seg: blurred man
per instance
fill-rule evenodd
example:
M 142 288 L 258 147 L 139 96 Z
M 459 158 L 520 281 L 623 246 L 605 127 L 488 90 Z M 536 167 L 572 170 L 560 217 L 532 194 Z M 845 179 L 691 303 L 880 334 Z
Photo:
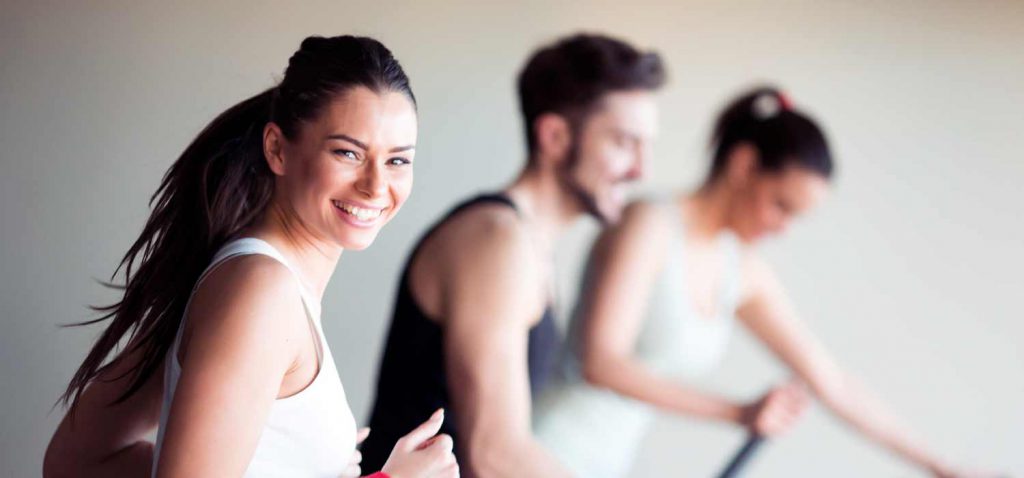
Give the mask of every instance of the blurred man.
M 551 308 L 554 285 L 552 250 L 566 228 L 582 216 L 591 215 L 603 223 L 616 222 L 624 206 L 627 184 L 642 176 L 657 120 L 654 92 L 665 82 L 665 72 L 658 54 L 641 52 L 623 41 L 600 35 L 572 35 L 534 53 L 519 76 L 518 88 L 529 154 L 524 168 L 510 186 L 498 192 L 480 195 L 457 206 L 425 234 L 412 253 L 403 272 L 381 367 L 369 438 L 363 448 L 365 467 L 376 470 L 383 464 L 395 441 L 441 406 L 449 412 L 442 431 L 452 436 L 464 477 L 518 476 L 564 477 L 569 473 L 535 442 L 531 432 L 531 396 L 541 389 L 560 344 Z

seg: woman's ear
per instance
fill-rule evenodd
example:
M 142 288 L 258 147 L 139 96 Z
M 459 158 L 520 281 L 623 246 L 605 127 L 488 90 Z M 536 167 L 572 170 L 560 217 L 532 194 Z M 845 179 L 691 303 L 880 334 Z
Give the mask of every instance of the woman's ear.
M 265 158 L 270 169 L 273 173 L 279 176 L 284 175 L 285 171 L 285 160 L 283 152 L 285 138 L 279 126 L 272 122 L 268 122 L 264 128 L 263 137 L 263 149 Z
M 726 174 L 726 179 L 730 186 L 738 188 L 746 186 L 757 174 L 759 167 L 759 153 L 756 147 L 749 143 L 744 142 L 736 145 L 732 148 L 727 157 Z

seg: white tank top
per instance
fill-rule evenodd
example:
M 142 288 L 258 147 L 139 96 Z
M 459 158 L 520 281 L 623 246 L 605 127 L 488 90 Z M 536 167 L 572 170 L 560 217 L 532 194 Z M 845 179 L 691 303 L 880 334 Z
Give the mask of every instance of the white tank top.
M 579 358 L 581 318 L 577 312 L 572 319 L 566 348 L 563 352 L 559 372 L 541 395 L 534 400 L 533 430 L 540 442 L 577 476 L 591 478 L 622 478 L 628 474 L 639 446 L 657 412 L 653 406 L 607 389 L 593 386 L 583 380 Z M 726 233 L 717 239 L 725 263 L 724 273 L 719 284 L 714 317 L 702 316 L 689 299 L 685 263 L 685 227 L 680 219 L 682 215 L 674 201 L 666 199 L 657 202 L 671 224 L 667 253 L 651 290 L 643 320 L 633 351 L 634 357 L 660 376 L 675 379 L 683 383 L 694 380 L 714 369 L 721 360 L 734 327 L 734 316 L 739 300 L 740 269 L 740 245 L 736 236 Z
M 320 305 L 302 285 L 295 270 L 275 248 L 266 242 L 255 238 L 241 238 L 228 243 L 219 250 L 194 286 L 192 295 L 206 276 L 219 265 L 235 257 L 252 254 L 266 255 L 280 262 L 295 274 L 297 290 L 300 295 L 307 317 L 315 334 L 318 348 L 319 372 L 311 383 L 297 394 L 275 400 L 270 410 L 251 460 L 244 477 L 314 477 L 337 478 L 347 466 L 355 449 L 356 426 L 329 347 L 323 337 L 320 318 Z M 164 392 L 152 472 L 155 476 L 165 429 L 176 386 L 181 374 L 181 367 L 178 361 L 178 350 L 184 325 L 184 318 L 168 355 L 164 376 Z

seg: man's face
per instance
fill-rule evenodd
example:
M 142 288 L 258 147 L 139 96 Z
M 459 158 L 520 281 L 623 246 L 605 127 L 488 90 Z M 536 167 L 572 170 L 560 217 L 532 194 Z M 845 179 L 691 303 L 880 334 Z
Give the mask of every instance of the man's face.
M 653 92 L 646 90 L 634 90 L 610 93 L 604 96 L 595 110 L 579 126 L 574 136 L 574 143 L 561 174 L 562 181 L 578 199 L 585 211 L 605 223 L 613 223 L 618 220 L 626 202 L 626 189 L 630 183 L 642 177 L 649 161 L 651 143 L 657 131 L 657 108 Z

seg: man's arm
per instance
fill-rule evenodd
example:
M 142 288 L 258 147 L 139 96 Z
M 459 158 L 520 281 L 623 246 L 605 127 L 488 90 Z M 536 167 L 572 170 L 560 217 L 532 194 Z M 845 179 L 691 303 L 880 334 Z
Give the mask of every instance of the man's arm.
M 447 249 L 457 251 L 457 257 L 444 272 L 445 359 L 452 405 L 458 422 L 463 477 L 552 477 L 569 476 L 568 472 L 535 441 L 531 432 L 531 401 L 527 359 L 529 330 L 543 311 L 546 301 L 541 270 L 528 238 L 515 217 L 500 215 L 486 217 Z

